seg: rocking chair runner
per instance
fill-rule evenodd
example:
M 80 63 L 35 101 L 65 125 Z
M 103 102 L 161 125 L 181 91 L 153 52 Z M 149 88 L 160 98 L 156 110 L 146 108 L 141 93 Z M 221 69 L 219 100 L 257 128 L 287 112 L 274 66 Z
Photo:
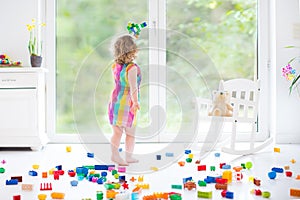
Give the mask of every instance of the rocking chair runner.
M 208 116 L 206 117 L 212 119 L 212 123 L 217 120 L 232 123 L 232 130 L 230 143 L 230 147 L 223 147 L 222 151 L 233 154 L 237 154 L 244 155 L 253 153 L 263 149 L 267 146 L 272 143 L 273 139 L 269 138 L 265 141 L 259 145 L 255 145 L 255 139 L 257 123 L 257 115 L 259 99 L 260 90 L 260 86 L 259 81 L 254 81 L 246 79 L 233 79 L 223 82 L 222 80 L 220 83 L 220 89 L 230 92 L 231 96 L 231 103 L 233 107 L 233 113 L 232 117 L 210 117 Z M 246 123 L 251 124 L 251 130 L 249 144 L 250 145 L 248 149 L 237 149 L 236 145 L 237 127 L 238 123 Z M 197 101 L 199 110 L 205 108 L 207 113 L 212 106 L 212 101 L 210 100 L 198 98 Z

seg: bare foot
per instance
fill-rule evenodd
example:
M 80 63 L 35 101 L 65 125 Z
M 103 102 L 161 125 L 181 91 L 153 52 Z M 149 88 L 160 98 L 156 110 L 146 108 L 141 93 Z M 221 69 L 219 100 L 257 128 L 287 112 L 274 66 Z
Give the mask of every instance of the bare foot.
M 128 166 L 128 163 L 123 160 L 120 156 L 112 156 L 111 159 L 112 161 L 121 166 Z
M 129 163 L 137 163 L 140 161 L 132 157 L 126 157 L 126 162 Z

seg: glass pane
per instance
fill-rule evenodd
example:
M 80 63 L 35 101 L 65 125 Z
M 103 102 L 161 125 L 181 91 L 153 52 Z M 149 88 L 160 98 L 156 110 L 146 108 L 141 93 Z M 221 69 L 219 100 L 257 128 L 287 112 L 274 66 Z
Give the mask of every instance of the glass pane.
M 133 0 L 125 1 L 95 0 L 58 0 L 57 5 L 57 74 L 56 78 L 57 82 L 57 108 L 56 129 L 57 133 L 76 133 L 79 125 L 85 127 L 86 131 L 91 133 L 100 127 L 103 132 L 108 133 L 112 132 L 108 121 L 107 112 L 107 106 L 110 95 L 113 88 L 113 81 L 111 71 L 111 67 L 113 60 L 111 49 L 111 45 L 114 38 L 127 33 L 127 25 L 129 21 L 136 23 L 143 23 L 148 17 L 148 1 L 144 0 L 138 1 Z M 148 35 L 147 31 L 143 31 L 137 42 L 139 49 L 139 55 L 136 61 L 142 69 L 143 78 L 143 82 L 147 82 L 148 78 L 147 72 L 148 68 Z M 141 90 L 143 100 L 141 104 L 142 109 L 139 121 L 140 125 L 148 124 L 148 115 L 146 115 L 148 106 L 148 88 L 144 86 Z M 73 102 L 77 102 L 76 106 L 72 106 Z
M 167 0 L 167 84 L 168 90 L 173 90 L 176 92 L 167 92 L 167 111 L 168 115 L 167 124 L 167 132 L 174 133 L 174 128 L 178 127 L 178 123 L 191 123 L 192 119 L 189 114 L 183 115 L 186 112 L 193 112 L 194 97 L 211 98 L 211 91 L 217 89 L 220 79 L 226 80 L 236 78 L 247 78 L 252 80 L 256 77 L 257 43 L 257 0 L 211 0 L 207 1 L 193 0 Z M 179 102 L 174 99 L 174 93 L 176 97 L 184 96 L 188 97 Z

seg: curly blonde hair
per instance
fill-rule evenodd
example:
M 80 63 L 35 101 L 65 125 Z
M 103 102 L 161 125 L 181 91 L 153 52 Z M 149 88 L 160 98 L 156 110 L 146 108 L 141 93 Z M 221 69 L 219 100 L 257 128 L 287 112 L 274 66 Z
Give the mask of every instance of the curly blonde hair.
M 137 51 L 137 46 L 134 41 L 134 38 L 130 35 L 126 35 L 119 37 L 114 44 L 114 61 L 120 64 L 127 64 L 131 62 L 135 59 Z

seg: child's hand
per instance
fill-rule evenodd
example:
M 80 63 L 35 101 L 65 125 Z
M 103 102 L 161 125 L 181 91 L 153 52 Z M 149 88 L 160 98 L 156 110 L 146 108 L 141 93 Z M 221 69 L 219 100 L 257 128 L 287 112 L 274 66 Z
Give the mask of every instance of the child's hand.
M 131 112 L 137 112 L 135 111 L 140 110 L 140 106 L 139 103 L 136 102 L 135 104 L 134 102 L 131 108 Z

